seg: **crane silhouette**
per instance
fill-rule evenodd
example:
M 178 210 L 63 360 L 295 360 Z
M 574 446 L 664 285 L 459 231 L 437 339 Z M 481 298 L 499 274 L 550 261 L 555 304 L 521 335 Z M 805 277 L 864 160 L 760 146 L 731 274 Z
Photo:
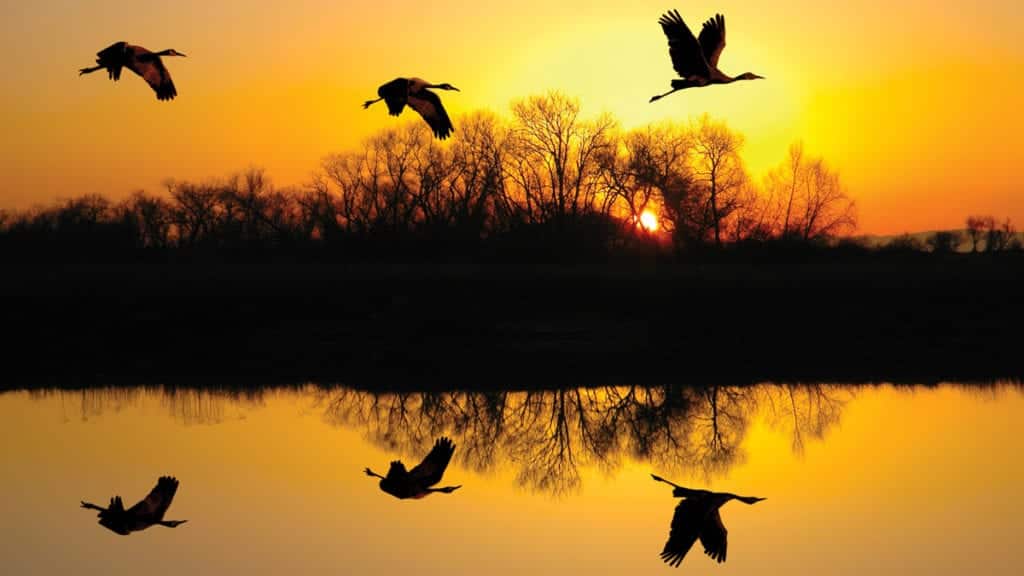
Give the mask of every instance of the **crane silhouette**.
M 735 77 L 731 77 L 723 73 L 718 67 L 719 58 L 726 44 L 725 18 L 721 14 L 717 14 L 704 23 L 698 39 L 692 33 L 677 11 L 676 9 L 661 16 L 659 22 L 669 42 L 669 51 L 674 69 L 681 78 L 671 80 L 672 91 L 651 97 L 651 103 L 679 90 L 716 84 L 727 84 L 740 80 L 764 79 L 763 77 L 750 72 L 746 72 Z
M 131 45 L 121 40 L 97 53 L 97 66 L 79 69 L 79 75 L 88 74 L 104 68 L 108 71 L 109 78 L 115 81 L 119 80 L 122 67 L 128 68 L 144 79 L 156 93 L 158 100 L 173 100 L 177 94 L 176 89 L 169 73 L 161 60 L 161 56 L 176 56 L 185 57 L 185 54 L 169 49 L 158 52 L 152 52 L 142 47 Z
M 431 488 L 440 481 L 456 447 L 448 437 L 441 437 L 436 440 L 432 449 L 419 465 L 415 466 L 411 471 L 407 471 L 403 463 L 399 460 L 392 461 L 386 477 L 374 472 L 369 468 L 364 469 L 368 476 L 380 478 L 379 486 L 381 490 L 400 499 L 414 498 L 419 499 L 435 492 L 452 493 L 462 485 L 437 488 Z
M 652 474 L 654 480 L 674 486 L 673 496 L 684 498 L 676 507 L 671 524 L 669 539 L 666 543 L 660 556 L 664 562 L 674 567 L 678 567 L 694 543 L 699 538 L 706 554 L 720 563 L 726 561 L 727 545 L 727 531 L 720 517 L 719 510 L 728 501 L 735 499 L 751 505 L 765 498 L 740 496 L 730 493 L 723 493 L 685 488 Z
M 142 530 L 157 524 L 162 526 L 174 528 L 188 520 L 163 520 L 164 514 L 171 503 L 177 490 L 179 483 L 175 477 L 164 476 L 159 478 L 156 485 L 145 498 L 137 503 L 129 509 L 125 510 L 120 496 L 115 496 L 111 498 L 108 508 L 103 508 L 91 503 L 81 501 L 81 508 L 98 510 L 99 524 L 120 535 L 127 535 L 132 532 Z
M 380 86 L 377 91 L 379 97 L 374 100 L 369 100 L 363 103 L 364 110 L 380 100 L 385 100 L 390 115 L 397 116 L 401 113 L 406 104 L 418 112 L 431 128 L 437 138 L 443 140 L 449 137 L 454 128 L 443 106 L 439 96 L 429 90 L 430 88 L 459 91 L 459 89 L 447 83 L 437 84 L 430 84 L 424 80 L 417 78 L 398 78 Z

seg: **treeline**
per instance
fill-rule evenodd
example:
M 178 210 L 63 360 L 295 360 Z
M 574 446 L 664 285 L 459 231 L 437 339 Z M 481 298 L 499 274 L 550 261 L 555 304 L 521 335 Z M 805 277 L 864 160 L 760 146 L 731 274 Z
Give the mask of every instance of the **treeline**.
M 948 230 L 935 232 L 922 239 L 907 235 L 893 240 L 889 249 L 923 252 L 948 253 L 967 251 L 974 253 L 980 252 L 993 253 L 1022 250 L 1021 238 L 1011 220 L 1007 218 L 1001 221 L 990 215 L 974 215 L 967 217 L 965 230 Z
M 743 386 L 608 386 L 538 389 L 479 391 L 415 391 L 381 392 L 322 383 L 316 384 L 230 389 L 184 386 L 99 387 L 80 389 L 30 388 L 27 395 L 37 401 L 56 400 L 74 416 L 89 420 L 128 407 L 135 409 L 155 399 L 166 414 L 183 425 L 210 425 L 241 417 L 283 396 L 333 427 L 348 429 L 391 451 L 406 454 L 428 452 L 438 434 L 447 434 L 460 446 L 454 457 L 461 465 L 483 474 L 502 469 L 515 471 L 515 479 L 522 487 L 539 492 L 559 494 L 580 488 L 583 468 L 595 466 L 612 472 L 630 461 L 647 462 L 661 471 L 683 471 L 709 478 L 720 477 L 745 459 L 745 439 L 758 419 L 788 439 L 797 454 L 837 425 L 845 405 L 858 394 L 861 385 L 784 383 Z M 1012 382 L 964 387 L 964 393 L 989 394 L 1015 389 Z
M 326 157 L 308 184 L 295 188 L 275 188 L 261 169 L 251 169 L 216 182 L 167 181 L 165 194 L 136 193 L 120 203 L 93 194 L 17 214 L 0 214 L 0 253 L 8 258 L 113 259 L 210 255 L 217 257 L 262 257 L 282 254 L 345 260 L 375 259 L 592 260 L 639 253 L 686 254 L 717 248 L 777 243 L 820 246 L 856 228 L 855 205 L 845 192 L 838 173 L 822 159 L 808 156 L 799 143 L 792 146 L 786 159 L 760 182 L 749 176 L 741 158 L 743 138 L 724 123 L 704 117 L 684 125 L 665 123 L 623 132 L 610 115 L 582 118 L 578 101 L 555 92 L 514 102 L 509 119 L 482 112 L 463 118 L 450 145 L 438 144 L 420 122 L 382 131 L 354 150 Z

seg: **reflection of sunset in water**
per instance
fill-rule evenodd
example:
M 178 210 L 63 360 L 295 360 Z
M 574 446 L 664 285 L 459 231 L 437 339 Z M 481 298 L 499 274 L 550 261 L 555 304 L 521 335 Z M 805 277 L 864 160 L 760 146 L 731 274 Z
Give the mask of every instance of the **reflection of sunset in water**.
M 747 574 L 771 564 L 773 571 L 800 574 L 907 574 L 1014 573 L 1013 539 L 1020 530 L 1021 507 L 1014 495 L 1024 478 L 1017 456 L 1024 447 L 1024 398 L 1018 388 L 967 387 L 911 388 L 818 386 L 750 387 L 573 389 L 560 391 L 375 395 L 343 388 L 268 389 L 243 395 L 153 388 L 3 394 L 0 401 L 7 459 L 20 463 L 0 476 L 0 490 L 19 497 L 4 500 L 5 533 L 0 549 L 12 573 L 127 574 L 144 562 L 156 574 L 207 573 L 354 573 L 495 574 L 634 573 L 664 569 L 658 557 L 676 501 L 648 475 L 657 472 L 684 485 L 768 497 L 756 507 L 737 506 L 728 510 L 729 562 L 720 566 L 687 557 L 682 569 Z M 173 510 L 191 522 L 171 531 L 137 533 L 112 555 L 115 537 L 76 507 L 86 495 L 134 492 L 160 474 L 174 474 L 181 482 Z M 382 493 L 362 469 L 395 459 L 416 460 L 438 435 L 450 434 L 458 447 L 447 473 L 465 487 L 444 497 L 403 503 Z M 416 553 L 396 549 L 394 542 L 417 541 Z

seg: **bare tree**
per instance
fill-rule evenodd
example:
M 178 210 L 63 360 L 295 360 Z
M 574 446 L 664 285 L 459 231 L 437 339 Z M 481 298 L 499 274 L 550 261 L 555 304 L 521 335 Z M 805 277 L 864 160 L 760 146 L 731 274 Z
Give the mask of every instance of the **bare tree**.
M 551 92 L 543 96 L 535 96 L 515 102 L 512 107 L 514 121 L 511 128 L 506 159 L 506 174 L 512 186 L 507 188 L 503 199 L 510 211 L 528 222 L 552 222 L 560 224 L 596 209 L 600 176 L 597 160 L 599 154 L 610 146 L 610 133 L 615 125 L 614 119 L 606 114 L 593 120 L 581 120 L 579 102 L 559 92 Z
M 425 127 L 420 124 L 410 124 L 403 127 L 386 131 L 370 140 L 375 159 L 381 163 L 385 179 L 383 188 L 369 200 L 374 206 L 376 219 L 393 234 L 410 231 L 421 207 L 418 196 L 421 173 L 417 173 L 417 164 L 421 164 L 420 159 L 426 148 L 434 145 Z
M 856 218 L 854 202 L 848 197 L 842 187 L 838 173 L 830 169 L 822 158 L 816 158 L 808 163 L 803 189 L 803 210 L 798 222 L 801 238 L 807 240 L 830 237 L 856 228 Z
M 323 159 L 321 167 L 323 171 L 318 181 L 319 185 L 326 186 L 333 184 L 336 189 L 336 203 L 339 226 L 350 233 L 366 234 L 372 226 L 373 214 L 373 204 L 371 197 L 379 191 L 383 170 L 376 161 L 373 151 L 367 146 L 363 150 L 331 155 Z M 326 187 L 324 193 L 330 193 Z
M 967 231 L 967 235 L 971 243 L 971 252 L 978 252 L 979 248 L 980 242 L 984 236 L 984 231 L 994 223 L 994 219 L 990 216 L 969 216 L 966 221 Z
M 743 136 L 730 130 L 724 122 L 717 122 L 704 115 L 692 126 L 693 148 L 692 172 L 706 197 L 706 207 L 697 223 L 700 226 L 707 226 L 713 231 L 715 246 L 721 246 L 722 242 L 721 230 L 724 219 L 737 208 L 741 200 L 738 193 L 747 177 L 739 153 L 743 143 Z
M 496 220 L 499 216 L 499 199 L 505 192 L 503 165 L 505 153 L 505 130 L 501 122 L 494 114 L 479 113 L 465 118 L 460 122 L 460 132 L 450 148 L 450 158 L 452 175 L 443 209 L 450 224 L 460 230 L 460 235 L 474 236 L 478 239 L 501 225 Z
M 328 156 L 322 163 L 323 176 L 321 184 L 329 182 L 337 188 L 337 208 L 340 224 L 350 232 L 364 234 L 385 232 L 391 235 L 408 232 L 423 215 L 421 203 L 420 178 L 430 174 L 429 161 L 425 162 L 422 156 L 433 146 L 425 127 L 417 124 L 387 130 L 369 139 L 361 150 Z
M 778 233 L 780 237 L 794 237 L 805 241 L 832 237 L 856 228 L 855 205 L 843 188 L 839 175 L 821 157 L 809 157 L 804 151 L 803 144 L 798 142 L 791 145 L 787 158 L 780 166 L 768 174 L 765 180 L 767 197 L 772 199 L 773 208 L 779 215 L 768 220 L 778 220 Z
M 782 176 L 781 186 L 784 190 L 784 196 L 785 207 L 783 220 L 781 225 L 780 236 L 785 237 L 790 236 L 790 225 L 792 216 L 793 204 L 802 175 L 804 151 L 802 142 L 798 141 L 791 144 L 788 153 L 788 162 L 784 163 L 785 170 L 778 171 Z
M 271 231 L 267 229 L 266 209 L 273 191 L 270 181 L 263 169 L 254 167 L 241 172 L 233 174 L 217 187 L 216 201 L 217 235 L 224 241 L 236 244 L 244 244 L 262 241 L 268 238 Z
M 767 240 L 773 235 L 775 224 L 775 215 L 773 211 L 772 197 L 763 195 L 752 180 L 746 179 L 737 190 L 735 207 L 731 214 L 726 218 L 723 224 L 726 236 L 731 242 L 738 242 L 746 240 Z
M 411 168 L 410 195 L 415 207 L 412 214 L 413 220 L 410 224 L 423 228 L 434 233 L 444 230 L 452 224 L 451 211 L 452 193 L 456 190 L 453 186 L 453 169 L 450 155 L 432 140 L 428 138 L 422 147 L 411 158 Z
M 1005 219 L 1002 223 L 998 223 L 994 217 L 987 218 L 987 229 L 985 234 L 986 240 L 986 252 L 999 252 L 1011 249 L 1017 244 L 1017 231 L 1009 218 Z
M 218 190 L 212 186 L 169 180 L 165 183 L 173 203 L 173 216 L 175 224 L 179 232 L 179 242 L 192 246 L 205 239 L 214 229 L 216 218 L 216 211 Z
M 329 181 L 323 173 L 315 173 L 310 182 L 305 185 L 304 189 L 296 193 L 294 197 L 298 207 L 301 231 L 303 237 L 312 240 L 330 241 L 340 234 L 340 229 L 335 201 L 331 193 Z
M 161 197 L 147 195 L 142 191 L 137 191 L 122 203 L 121 210 L 132 223 L 139 237 L 140 244 L 144 247 L 164 248 L 170 245 L 174 223 L 172 205 Z
M 630 228 L 636 228 L 644 211 L 652 208 L 670 222 L 674 231 L 675 225 L 684 221 L 681 213 L 690 209 L 689 167 L 687 163 L 691 143 L 689 135 L 683 127 L 668 122 L 632 131 L 619 138 L 599 156 L 604 191 L 602 212 L 609 213 L 624 219 Z M 666 206 L 670 199 L 672 206 Z

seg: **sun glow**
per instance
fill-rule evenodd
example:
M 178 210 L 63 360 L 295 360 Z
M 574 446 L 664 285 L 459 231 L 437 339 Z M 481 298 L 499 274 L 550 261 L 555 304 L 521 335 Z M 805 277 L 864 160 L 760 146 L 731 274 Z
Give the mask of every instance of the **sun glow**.
M 659 228 L 659 223 L 657 215 L 653 212 L 649 210 L 645 210 L 639 217 L 639 226 L 649 232 L 656 232 Z

